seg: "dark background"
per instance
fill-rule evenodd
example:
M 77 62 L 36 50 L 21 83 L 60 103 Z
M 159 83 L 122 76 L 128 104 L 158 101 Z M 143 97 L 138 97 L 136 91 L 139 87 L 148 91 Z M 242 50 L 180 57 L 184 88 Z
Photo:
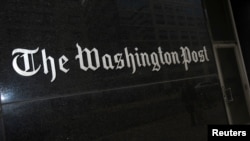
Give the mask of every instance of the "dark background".
M 248 35 L 250 31 L 249 22 L 250 24 L 250 18 L 249 13 L 250 13 L 249 9 L 250 3 L 249 1 L 243 1 L 231 0 L 232 8 L 235 21 L 236 26 L 242 52 L 246 68 L 248 76 L 250 75 L 250 70 L 249 65 L 250 67 L 249 56 L 250 51 L 249 49 L 249 45 L 250 45 L 249 41 L 249 37 Z
M 1 5 L 0 51 L 1 61 L 0 76 L 2 112 L 1 111 L 0 134 L 7 141 L 22 140 L 29 141 L 86 140 L 131 140 L 206 140 L 206 125 L 210 123 L 222 124 L 227 122 L 222 96 L 217 78 L 216 68 L 213 57 L 209 35 L 207 29 L 201 1 L 197 0 L 139 0 L 135 1 L 127 0 L 87 0 L 83 1 L 77 0 L 72 1 L 56 0 L 51 1 L 47 0 L 32 1 L 24 0 L 4 0 Z M 136 46 L 142 51 L 150 53 L 157 50 L 158 46 L 162 46 L 163 50 L 174 51 L 179 50 L 179 46 L 188 46 L 194 50 L 200 50 L 205 45 L 208 50 L 210 61 L 202 64 L 190 64 L 189 71 L 185 71 L 184 65 L 177 65 L 165 66 L 158 72 L 152 72 L 150 68 L 139 68 L 135 74 L 131 75 L 131 69 L 126 69 L 114 71 L 101 69 L 96 71 L 84 71 L 80 70 L 78 62 L 74 59 L 77 51 L 75 46 L 76 42 L 83 46 L 99 48 L 100 54 L 112 54 L 120 52 L 127 46 L 130 50 Z M 69 59 L 69 64 L 70 71 L 66 74 L 58 71 L 56 80 L 51 84 L 51 74 L 45 75 L 42 68 L 37 75 L 30 77 L 24 77 L 17 74 L 12 67 L 12 51 L 16 48 L 34 49 L 38 47 L 45 48 L 48 55 L 58 58 L 62 55 L 66 55 Z M 41 55 L 36 58 L 37 63 L 41 63 Z

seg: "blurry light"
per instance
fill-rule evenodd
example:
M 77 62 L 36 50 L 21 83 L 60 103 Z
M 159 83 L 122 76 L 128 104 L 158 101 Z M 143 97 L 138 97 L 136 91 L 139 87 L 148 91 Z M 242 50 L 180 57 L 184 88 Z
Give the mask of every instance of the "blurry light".
M 2 94 L 1 97 L 1 101 L 6 101 L 7 98 L 8 100 L 7 96 Z
M 2 103 L 7 101 L 11 98 L 13 93 L 10 91 L 6 92 L 2 92 L 1 95 L 1 101 Z
M 1 101 L 4 101 L 6 99 L 1 93 Z

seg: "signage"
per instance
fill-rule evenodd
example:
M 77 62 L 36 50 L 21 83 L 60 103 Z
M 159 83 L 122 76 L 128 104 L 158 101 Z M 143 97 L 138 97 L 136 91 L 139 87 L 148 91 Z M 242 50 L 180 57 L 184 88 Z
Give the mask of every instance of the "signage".
M 112 55 L 107 53 L 105 54 L 100 54 L 97 48 L 93 48 L 81 47 L 77 42 L 76 46 L 77 50 L 77 54 L 75 56 L 75 60 L 79 62 L 79 68 L 84 71 L 96 71 L 97 69 L 114 70 L 119 70 L 125 68 L 129 68 L 132 70 L 132 74 L 136 73 L 137 67 L 150 67 L 152 71 L 159 71 L 162 67 L 166 67 L 170 65 L 176 65 L 180 64 L 184 65 L 185 72 L 189 70 L 189 64 L 193 62 L 194 63 L 201 63 L 210 61 L 209 60 L 206 47 L 205 45 L 201 50 L 190 50 L 190 48 L 186 46 L 185 47 L 181 46 L 178 51 L 164 51 L 160 45 L 158 49 L 153 52 L 149 53 L 140 51 L 138 47 L 135 47 L 134 50 L 129 50 L 126 46 L 123 51 Z M 14 49 L 12 53 L 13 57 L 12 65 L 14 70 L 20 75 L 25 76 L 32 76 L 36 74 L 43 68 L 43 72 L 47 75 L 47 74 L 51 73 L 51 83 L 57 78 L 56 71 L 57 69 L 67 74 L 71 69 L 64 66 L 69 60 L 66 55 L 62 55 L 60 58 L 56 59 L 54 57 L 47 55 L 46 49 L 41 49 L 38 47 L 35 49 L 26 49 L 20 48 Z M 42 59 L 42 64 L 36 64 L 36 61 L 34 60 L 34 56 L 39 54 L 40 52 Z M 59 68 L 56 68 L 56 63 L 58 63 Z M 19 65 L 23 63 L 23 66 Z
M 185 80 L 191 80 L 197 78 L 205 78 L 216 75 L 217 71 L 203 10 L 201 1 L 166 0 L 162 1 L 147 0 L 137 1 L 116 0 L 100 1 L 91 0 L 80 3 L 77 1 L 68 1 L 62 2 L 48 1 L 28 2 L 16 1 L 6 2 L 5 10 L 2 10 L 4 17 L 2 22 L 0 45 L 1 67 L 0 72 L 1 84 L 4 89 L 4 103 L 26 100 L 36 98 L 53 97 L 71 95 L 125 88 L 177 81 L 181 83 Z M 173 89 L 182 83 L 174 86 L 168 86 Z

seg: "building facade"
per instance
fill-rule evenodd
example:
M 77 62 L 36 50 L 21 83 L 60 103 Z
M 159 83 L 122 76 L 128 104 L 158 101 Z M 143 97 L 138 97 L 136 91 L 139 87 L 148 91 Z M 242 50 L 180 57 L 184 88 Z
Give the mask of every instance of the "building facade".
M 207 139 L 207 125 L 214 124 L 246 124 L 250 122 L 250 102 L 248 74 L 247 47 L 247 34 L 243 31 L 248 28 L 240 15 L 244 9 L 236 6 L 236 1 L 220 0 L 104 0 L 73 0 L 69 1 L 59 0 L 4 0 L 1 5 L 0 15 L 1 19 L 0 37 L 0 92 L 1 96 L 0 121 L 0 140 L 7 141 L 99 141 L 109 140 L 114 141 L 134 141 L 187 140 L 198 141 Z M 246 3 L 241 2 L 242 7 L 246 6 Z M 248 21 L 246 15 L 244 20 Z

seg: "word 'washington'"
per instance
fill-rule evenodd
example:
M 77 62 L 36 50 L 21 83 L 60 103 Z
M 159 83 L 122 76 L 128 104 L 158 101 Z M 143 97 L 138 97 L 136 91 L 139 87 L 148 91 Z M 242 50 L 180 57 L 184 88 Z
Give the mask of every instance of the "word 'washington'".
M 126 47 L 125 47 L 123 52 L 114 54 L 116 55 L 105 54 L 100 56 L 98 49 L 94 48 L 91 49 L 87 48 L 82 48 L 78 43 L 76 44 L 77 52 L 75 58 L 79 63 L 80 69 L 84 71 L 89 71 L 87 70 L 95 71 L 101 67 L 107 70 L 119 70 L 124 68 L 128 68 L 132 69 L 132 74 L 134 74 L 138 67 L 151 67 L 153 71 L 159 71 L 163 65 L 170 65 L 183 64 L 186 71 L 188 71 L 190 62 L 197 63 L 208 62 L 209 60 L 205 45 L 201 50 L 195 51 L 191 51 L 188 46 L 180 47 L 180 52 L 175 51 L 167 52 L 163 51 L 161 47 L 160 47 L 154 52 L 149 53 L 145 52 L 139 52 L 139 48 L 135 47 L 133 53 Z M 55 60 L 52 56 L 48 56 L 45 49 L 41 49 L 42 60 L 42 64 L 37 64 L 34 59 L 35 54 L 39 53 L 39 47 L 33 50 L 29 49 L 16 48 L 12 52 L 12 56 L 14 56 L 12 63 L 13 68 L 19 75 L 26 76 L 32 76 L 38 73 L 42 66 L 44 74 L 51 73 L 52 76 L 51 81 L 52 83 L 56 78 L 56 65 L 54 64 L 58 63 L 59 70 L 65 73 L 67 73 L 71 70 L 65 66 L 69 60 L 64 54 L 59 58 L 57 62 Z

